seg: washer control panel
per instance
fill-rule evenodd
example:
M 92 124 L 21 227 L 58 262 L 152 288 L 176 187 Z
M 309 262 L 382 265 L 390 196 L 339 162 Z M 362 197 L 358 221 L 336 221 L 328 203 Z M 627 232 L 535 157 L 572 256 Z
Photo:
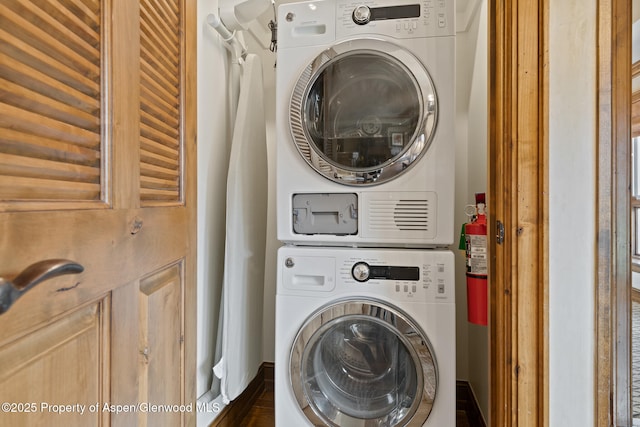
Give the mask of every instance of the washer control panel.
M 453 302 L 455 297 L 454 254 L 448 251 L 356 248 L 325 248 L 284 246 L 278 250 L 279 266 L 278 293 L 328 297 L 338 297 L 342 295 L 372 295 L 405 301 Z
M 352 268 L 352 275 L 355 280 L 359 282 L 365 282 L 371 279 L 388 280 L 396 280 L 419 281 L 420 275 L 419 267 L 395 266 L 380 266 L 370 265 L 365 262 L 356 262 Z
M 398 0 L 392 3 L 387 0 L 337 0 L 337 16 L 336 35 L 339 37 L 352 34 L 365 33 L 373 33 L 384 34 L 400 38 L 451 35 L 455 35 L 455 10 L 453 6 L 454 2 L 450 0 Z
M 338 276 L 337 282 L 346 285 L 352 284 L 348 289 L 353 290 L 361 290 L 408 300 L 418 299 L 449 300 L 453 297 L 453 262 L 446 256 L 407 257 L 402 260 L 387 256 L 376 256 L 372 250 L 371 255 L 363 257 L 347 257 L 337 262 Z
M 420 4 L 414 4 L 395 6 L 387 6 L 373 7 L 363 4 L 356 6 L 352 14 L 352 18 L 355 23 L 359 25 L 364 25 L 372 21 L 378 21 L 392 19 L 402 19 L 419 18 L 421 15 L 421 11 Z

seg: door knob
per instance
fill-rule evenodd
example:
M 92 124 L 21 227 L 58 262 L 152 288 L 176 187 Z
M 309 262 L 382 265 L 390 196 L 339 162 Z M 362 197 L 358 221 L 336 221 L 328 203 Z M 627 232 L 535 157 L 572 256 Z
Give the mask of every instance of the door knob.
M 84 270 L 83 266 L 75 262 L 63 259 L 52 259 L 41 261 L 33 264 L 28 267 L 11 281 L 5 279 L 0 277 L 0 314 L 5 313 L 12 305 L 15 301 L 27 291 L 43 281 L 59 276 L 67 274 L 75 274 L 80 273 Z

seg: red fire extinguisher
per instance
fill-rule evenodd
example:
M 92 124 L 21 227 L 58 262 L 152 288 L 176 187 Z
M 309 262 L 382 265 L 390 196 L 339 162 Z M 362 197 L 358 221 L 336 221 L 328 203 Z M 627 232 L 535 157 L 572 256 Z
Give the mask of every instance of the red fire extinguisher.
M 488 322 L 488 291 L 487 278 L 488 264 L 487 241 L 487 225 L 485 207 L 485 193 L 476 193 L 476 214 L 469 223 L 465 224 L 464 230 L 465 238 L 466 265 L 468 321 L 475 324 L 487 326 Z

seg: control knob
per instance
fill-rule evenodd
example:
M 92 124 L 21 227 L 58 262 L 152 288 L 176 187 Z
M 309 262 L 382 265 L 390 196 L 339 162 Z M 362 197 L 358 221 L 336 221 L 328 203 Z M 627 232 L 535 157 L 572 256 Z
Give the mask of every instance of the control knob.
M 368 6 L 364 5 L 359 5 L 353 10 L 352 18 L 355 23 L 359 25 L 364 25 L 370 22 L 371 16 L 371 10 Z
M 352 275 L 355 280 L 359 282 L 365 282 L 369 279 L 370 275 L 370 268 L 368 264 L 364 262 L 358 262 L 353 266 L 352 271 Z

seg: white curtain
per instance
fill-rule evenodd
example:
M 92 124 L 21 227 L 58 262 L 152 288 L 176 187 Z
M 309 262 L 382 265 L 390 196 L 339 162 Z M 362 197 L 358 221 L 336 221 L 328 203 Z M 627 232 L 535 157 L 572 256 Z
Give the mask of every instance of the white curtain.
M 238 104 L 233 134 L 227 183 L 225 265 L 222 304 L 222 325 L 218 342 L 221 346 L 221 357 L 214 368 L 214 373 L 221 380 L 220 391 L 225 403 L 233 400 L 242 393 L 256 375 L 263 360 L 262 346 L 263 298 L 268 184 L 267 165 L 266 128 L 263 107 L 263 82 L 261 61 L 257 55 L 249 54 L 241 67 L 242 71 Z

